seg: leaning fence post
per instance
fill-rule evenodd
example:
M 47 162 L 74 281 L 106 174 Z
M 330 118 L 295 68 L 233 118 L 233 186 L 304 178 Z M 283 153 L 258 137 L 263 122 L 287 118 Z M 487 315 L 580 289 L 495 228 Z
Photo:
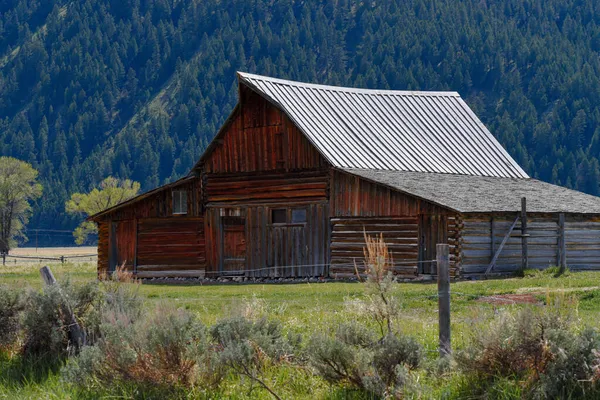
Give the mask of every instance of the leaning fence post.
M 68 315 L 69 321 L 69 327 L 68 327 L 70 339 L 76 348 L 80 348 L 82 346 L 86 344 L 86 340 L 85 333 L 81 328 L 77 321 L 73 312 L 66 301 L 63 296 L 63 300 L 65 300 L 65 306 L 63 312 Z M 53 274 L 48 266 L 43 266 L 40 270 L 41 277 L 47 287 L 56 284 L 56 280 Z
M 436 252 L 438 288 L 439 329 L 439 345 L 440 357 L 445 357 L 451 353 L 451 340 L 450 317 L 450 287 L 449 264 L 449 244 L 437 244 Z

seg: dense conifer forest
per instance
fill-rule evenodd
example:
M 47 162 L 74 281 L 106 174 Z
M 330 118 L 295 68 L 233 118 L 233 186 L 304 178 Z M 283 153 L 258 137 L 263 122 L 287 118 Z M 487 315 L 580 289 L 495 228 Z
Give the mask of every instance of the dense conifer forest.
M 143 191 L 186 174 L 233 107 L 237 96 L 236 70 L 310 82 L 386 89 L 457 90 L 519 163 L 534 177 L 599 195 L 600 167 L 600 4 L 591 0 L 511 0 L 489 1 L 394 0 L 381 2 L 264 0 L 224 0 L 217 2 L 190 0 L 0 0 L 0 155 L 9 155 L 29 162 L 39 170 L 45 193 L 35 206 L 29 228 L 71 229 L 79 222 L 64 213 L 64 204 L 72 192 L 88 190 L 108 175 L 140 181 Z

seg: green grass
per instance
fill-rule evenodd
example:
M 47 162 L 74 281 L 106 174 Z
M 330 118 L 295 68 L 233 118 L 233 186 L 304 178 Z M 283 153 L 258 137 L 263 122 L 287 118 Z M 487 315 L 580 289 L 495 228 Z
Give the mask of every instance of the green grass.
M 222 317 L 240 312 L 244 304 L 253 301 L 281 320 L 286 329 L 302 333 L 306 338 L 314 332 L 328 331 L 347 318 L 363 319 L 361 315 L 349 315 L 345 302 L 362 294 L 361 283 L 330 283 L 224 285 L 174 285 L 144 284 L 139 287 L 140 294 L 148 299 L 148 305 L 159 302 L 172 302 L 196 313 L 207 326 Z M 547 292 L 564 291 L 579 299 L 578 313 L 584 324 L 596 326 L 600 309 L 600 274 L 591 272 L 570 272 L 555 278 L 553 272 L 526 271 L 524 278 L 496 280 L 466 281 L 452 283 L 452 343 L 454 348 L 462 348 L 468 340 L 470 330 L 474 323 L 491 320 L 499 309 L 524 307 L 519 304 L 499 305 L 480 301 L 480 297 L 530 293 L 543 302 Z M 54 370 L 41 374 L 14 357 L 4 355 L 0 360 L 0 398 L 54 398 L 99 397 L 105 389 L 92 393 L 79 393 L 63 384 Z M 405 333 L 416 337 L 424 346 L 430 361 L 434 362 L 437 355 L 437 286 L 433 283 L 403 283 L 396 286 L 396 294 L 401 300 L 403 308 L 400 329 Z M 307 371 L 283 367 L 270 371 L 269 380 L 281 390 L 283 398 L 329 398 L 333 399 L 360 398 L 358 394 L 330 386 Z M 42 284 L 37 265 L 0 267 L 0 283 L 21 288 L 40 288 Z M 461 381 L 461 377 L 434 377 L 430 375 L 422 378 L 430 383 L 421 391 L 426 398 L 461 398 L 460 393 L 471 384 Z M 243 399 L 252 398 L 270 398 L 264 390 L 255 389 L 249 393 L 247 384 L 231 377 L 219 393 L 206 394 L 199 390 L 185 394 L 186 398 L 222 397 Z M 68 279 L 75 283 L 95 280 L 95 264 L 64 264 L 51 267 L 58 281 Z M 105 392 L 106 396 L 118 394 L 121 398 L 132 398 L 140 396 L 136 389 L 124 387 Z

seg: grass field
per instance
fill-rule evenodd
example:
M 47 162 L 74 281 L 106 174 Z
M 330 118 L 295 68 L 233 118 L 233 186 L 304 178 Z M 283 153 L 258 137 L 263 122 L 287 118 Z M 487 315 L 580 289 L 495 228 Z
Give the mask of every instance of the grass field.
M 306 337 L 315 332 L 329 330 L 339 322 L 348 318 L 346 303 L 348 299 L 359 296 L 364 292 L 360 283 L 332 283 L 272 285 L 255 284 L 249 285 L 141 285 L 138 290 L 148 301 L 149 307 L 154 303 L 169 302 L 197 313 L 205 324 L 212 324 L 219 318 L 239 312 L 244 304 L 258 298 L 263 307 L 283 322 L 286 329 L 300 333 Z M 462 348 L 469 339 L 470 329 L 475 323 L 493 319 L 500 309 L 525 307 L 521 302 L 543 302 L 548 292 L 566 292 L 579 300 L 578 307 L 571 310 L 579 315 L 584 325 L 600 326 L 598 315 L 600 308 L 600 274 L 591 272 L 569 273 L 558 278 L 546 273 L 531 272 L 526 277 L 500 280 L 468 281 L 452 283 L 452 344 L 454 348 Z M 401 300 L 403 309 L 400 323 L 402 332 L 414 336 L 422 343 L 431 359 L 435 359 L 437 352 L 437 286 L 431 283 L 404 283 L 396 286 L 395 293 Z M 0 379 L 0 398 L 51 398 L 72 397 L 69 391 L 61 385 L 57 377 L 52 375 L 46 381 L 32 382 L 11 382 Z M 40 289 L 41 283 L 37 265 L 9 265 L 0 268 L 0 284 L 7 284 L 12 287 Z M 69 263 L 51 266 L 58 281 L 84 282 L 94 280 L 96 276 L 95 263 Z M 310 398 L 337 397 L 325 383 L 315 378 L 310 383 L 312 389 L 301 395 L 298 390 L 289 392 L 287 396 Z M 270 398 L 260 390 L 240 394 L 233 385 L 227 396 L 235 394 L 235 398 Z M 441 397 L 446 383 L 440 382 L 436 391 L 425 397 Z

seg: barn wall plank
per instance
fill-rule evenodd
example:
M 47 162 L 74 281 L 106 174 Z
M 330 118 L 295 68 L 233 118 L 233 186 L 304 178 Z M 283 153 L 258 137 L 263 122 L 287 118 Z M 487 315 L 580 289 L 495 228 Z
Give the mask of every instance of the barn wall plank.
M 203 162 L 203 170 L 207 173 L 226 173 L 268 171 L 288 171 L 306 169 L 320 169 L 326 167 L 328 163 L 293 123 L 278 109 L 266 100 L 251 90 L 242 87 L 240 94 L 240 106 L 231 121 L 219 135 L 217 144 Z

